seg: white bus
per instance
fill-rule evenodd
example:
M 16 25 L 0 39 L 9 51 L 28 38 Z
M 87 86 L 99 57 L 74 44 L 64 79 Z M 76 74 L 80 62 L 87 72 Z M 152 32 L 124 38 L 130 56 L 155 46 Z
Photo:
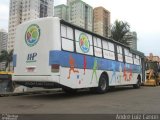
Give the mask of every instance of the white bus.
M 130 48 L 113 40 L 103 37 L 99 35 L 76 26 L 62 20 L 56 17 L 48 17 L 34 20 L 24 23 L 18 26 L 16 33 L 16 41 L 15 45 L 13 61 L 14 65 L 14 71 L 13 80 L 15 83 L 23 85 L 29 87 L 37 87 L 52 88 L 59 87 L 63 88 L 66 92 L 72 91 L 83 88 L 91 88 L 99 93 L 105 93 L 110 87 L 122 85 L 132 85 L 136 88 L 139 88 L 143 77 L 143 73 L 142 68 L 143 58 L 144 54 L 140 52 L 131 50 Z

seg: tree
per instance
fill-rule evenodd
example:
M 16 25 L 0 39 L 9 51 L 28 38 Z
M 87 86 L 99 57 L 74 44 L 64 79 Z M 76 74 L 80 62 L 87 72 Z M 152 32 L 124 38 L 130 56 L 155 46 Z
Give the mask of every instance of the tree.
M 126 22 L 116 20 L 112 26 L 111 27 L 111 38 L 114 39 L 114 40 L 126 45 L 129 45 L 128 40 L 129 38 L 127 37 L 131 37 L 126 34 L 130 32 L 130 25 Z
M 10 65 L 13 60 L 13 50 L 9 51 L 9 52 L 5 50 L 2 50 L 1 53 L 0 58 L 0 62 L 5 62 L 5 71 L 8 67 L 9 72 L 11 70 L 11 66 Z

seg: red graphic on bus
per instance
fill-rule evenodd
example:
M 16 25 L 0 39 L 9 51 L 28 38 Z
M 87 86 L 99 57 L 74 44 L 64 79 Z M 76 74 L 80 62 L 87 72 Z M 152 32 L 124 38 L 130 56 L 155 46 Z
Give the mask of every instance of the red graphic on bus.
M 73 57 L 72 58 L 72 54 L 71 56 L 70 54 L 69 61 L 70 66 L 68 79 L 70 79 L 71 72 L 78 73 L 80 72 L 77 70 L 75 70 L 75 61 Z
M 132 78 L 132 66 L 130 65 L 129 78 L 130 81 Z
M 127 76 L 126 65 L 124 65 L 124 70 L 123 75 L 125 82 L 127 80 Z

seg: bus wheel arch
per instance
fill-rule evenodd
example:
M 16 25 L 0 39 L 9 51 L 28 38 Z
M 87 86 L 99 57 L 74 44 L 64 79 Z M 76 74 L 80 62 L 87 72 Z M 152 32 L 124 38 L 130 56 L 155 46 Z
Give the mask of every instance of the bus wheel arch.
M 102 94 L 107 92 L 109 89 L 109 78 L 107 72 L 103 72 L 100 77 L 99 80 L 97 90 L 96 88 L 97 93 L 98 93 Z
M 142 80 L 141 82 L 141 76 L 140 73 L 137 77 L 137 83 L 132 86 L 137 89 L 140 88 Z

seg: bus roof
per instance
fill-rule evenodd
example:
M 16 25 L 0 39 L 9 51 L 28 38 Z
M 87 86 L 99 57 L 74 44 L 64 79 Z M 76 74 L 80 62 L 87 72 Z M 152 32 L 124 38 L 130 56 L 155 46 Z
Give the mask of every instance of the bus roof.
M 141 58 L 145 58 L 145 57 L 144 53 L 141 52 L 130 48 L 131 53 L 133 53 L 140 56 Z

